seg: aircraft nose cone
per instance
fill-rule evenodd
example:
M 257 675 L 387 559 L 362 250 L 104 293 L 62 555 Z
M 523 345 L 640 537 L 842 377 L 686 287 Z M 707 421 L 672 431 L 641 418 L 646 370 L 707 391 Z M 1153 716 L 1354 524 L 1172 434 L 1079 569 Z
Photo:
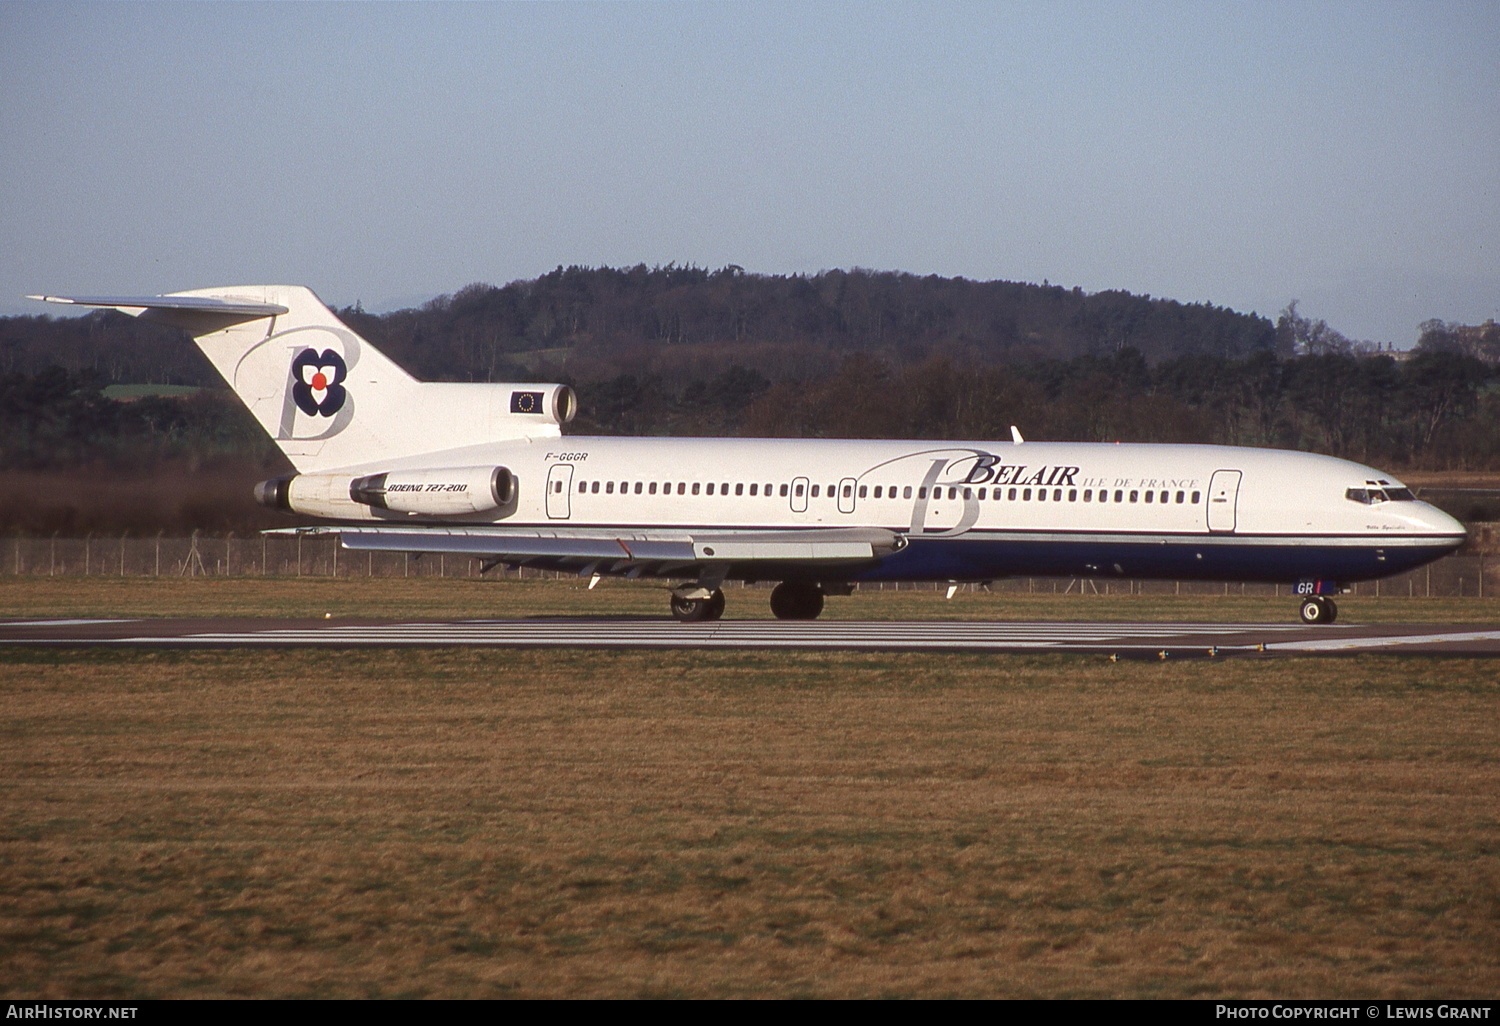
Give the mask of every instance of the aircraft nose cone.
M 1420 518 L 1425 528 L 1433 534 L 1451 536 L 1453 547 L 1460 547 L 1467 539 L 1467 531 L 1463 523 L 1435 506 L 1423 503 Z

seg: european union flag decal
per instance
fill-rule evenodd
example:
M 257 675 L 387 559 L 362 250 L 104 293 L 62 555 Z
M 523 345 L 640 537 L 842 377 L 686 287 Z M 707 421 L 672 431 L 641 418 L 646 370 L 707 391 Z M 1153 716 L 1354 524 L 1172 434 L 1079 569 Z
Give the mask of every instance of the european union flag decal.
M 538 414 L 543 412 L 543 392 L 517 391 L 512 393 L 510 408 L 510 413 L 529 414 Z

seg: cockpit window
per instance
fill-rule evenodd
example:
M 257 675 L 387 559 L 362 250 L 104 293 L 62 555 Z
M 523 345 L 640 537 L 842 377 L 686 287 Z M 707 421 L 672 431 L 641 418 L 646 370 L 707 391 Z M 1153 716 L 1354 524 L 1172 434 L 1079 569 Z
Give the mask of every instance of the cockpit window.
M 1346 490 L 1346 499 L 1368 505 L 1390 501 L 1415 501 L 1415 497 L 1409 488 L 1392 486 L 1366 488 L 1350 488 Z

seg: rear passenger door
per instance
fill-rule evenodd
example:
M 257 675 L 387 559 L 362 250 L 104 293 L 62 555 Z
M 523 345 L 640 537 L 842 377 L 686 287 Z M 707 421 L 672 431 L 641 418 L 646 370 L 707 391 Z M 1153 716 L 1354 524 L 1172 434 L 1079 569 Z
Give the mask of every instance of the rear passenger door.
M 546 486 L 546 511 L 549 519 L 568 519 L 570 515 L 571 489 L 574 467 L 570 464 L 554 464 L 550 468 Z

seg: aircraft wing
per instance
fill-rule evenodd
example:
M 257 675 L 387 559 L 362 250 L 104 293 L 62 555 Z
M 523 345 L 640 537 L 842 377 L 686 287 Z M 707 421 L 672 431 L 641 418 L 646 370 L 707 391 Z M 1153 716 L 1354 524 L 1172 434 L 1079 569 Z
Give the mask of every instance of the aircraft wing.
M 331 526 L 279 529 L 269 534 L 340 535 L 343 547 L 350 550 L 461 554 L 515 563 L 546 559 L 603 565 L 613 572 L 659 569 L 668 564 L 685 569 L 695 564 L 752 562 L 814 564 L 869 561 L 905 548 L 905 537 L 880 528 L 835 528 L 782 531 L 718 529 L 696 530 L 637 530 L 522 528 L 447 525 L 413 526 Z

